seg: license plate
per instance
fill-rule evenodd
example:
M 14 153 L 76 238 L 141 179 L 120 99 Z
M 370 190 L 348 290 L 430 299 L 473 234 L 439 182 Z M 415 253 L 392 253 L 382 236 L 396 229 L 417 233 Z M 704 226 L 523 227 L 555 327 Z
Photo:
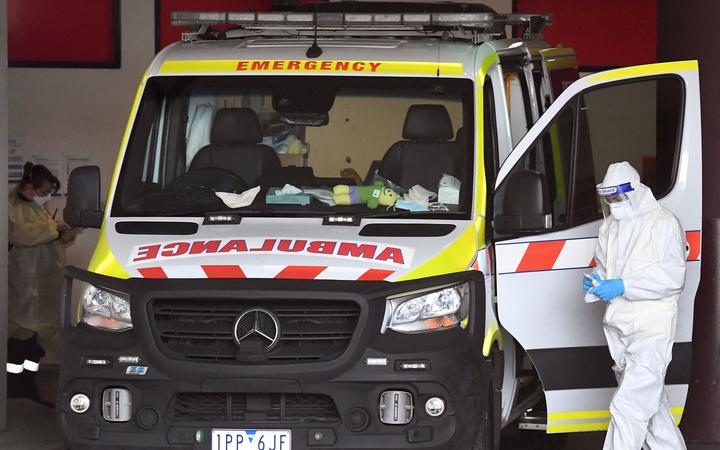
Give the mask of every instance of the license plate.
M 291 450 L 291 430 L 265 430 L 243 429 L 212 429 L 212 450 Z

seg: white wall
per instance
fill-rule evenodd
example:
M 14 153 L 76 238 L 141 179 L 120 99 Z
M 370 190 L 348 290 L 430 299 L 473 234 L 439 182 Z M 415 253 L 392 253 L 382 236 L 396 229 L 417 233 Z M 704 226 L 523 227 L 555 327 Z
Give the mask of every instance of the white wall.
M 77 69 L 9 68 L 9 137 L 24 136 L 26 155 L 35 154 L 46 155 L 70 153 L 90 156 L 96 160 L 101 168 L 103 197 L 106 193 L 136 89 L 146 67 L 154 55 L 154 2 L 147 0 L 121 0 L 121 45 L 122 57 L 120 69 Z M 97 230 L 86 230 L 68 250 L 68 264 L 84 267 L 88 265 L 98 234 Z M 53 200 L 52 206 L 62 207 L 64 200 Z

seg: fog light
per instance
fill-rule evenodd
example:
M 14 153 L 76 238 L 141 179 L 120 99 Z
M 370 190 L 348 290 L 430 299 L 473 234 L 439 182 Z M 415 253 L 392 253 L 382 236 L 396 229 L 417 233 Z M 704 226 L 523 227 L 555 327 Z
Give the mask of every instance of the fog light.
M 103 418 L 109 422 L 126 422 L 130 420 L 132 415 L 132 397 L 130 392 L 128 389 L 120 388 L 109 388 L 104 390 L 102 398 L 102 408 Z
M 381 394 L 379 405 L 380 417 L 381 423 L 392 425 L 404 425 L 410 423 L 413 417 L 413 399 L 411 393 L 404 391 L 386 391 Z
M 426 401 L 425 406 L 425 410 L 428 415 L 432 417 L 438 417 L 444 413 L 446 407 L 445 402 L 442 398 L 436 397 L 432 397 Z
M 88 396 L 84 394 L 79 393 L 72 396 L 69 403 L 70 410 L 78 414 L 82 414 L 89 410 L 90 406 L 90 400 Z

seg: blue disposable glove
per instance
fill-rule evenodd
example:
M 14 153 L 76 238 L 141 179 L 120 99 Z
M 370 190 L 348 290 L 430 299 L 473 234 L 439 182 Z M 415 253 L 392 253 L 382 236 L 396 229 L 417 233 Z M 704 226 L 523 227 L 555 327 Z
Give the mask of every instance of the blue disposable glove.
M 593 288 L 593 284 L 591 280 L 586 277 L 588 276 L 583 276 L 583 290 L 586 292 Z M 602 283 L 603 281 L 598 274 L 594 273 L 593 273 L 589 275 L 592 276 L 597 282 Z
M 624 283 L 622 279 L 613 279 L 609 280 L 601 281 L 600 285 L 589 290 L 588 292 L 595 295 L 605 302 L 609 301 L 613 299 L 618 296 L 622 295 L 625 291 Z

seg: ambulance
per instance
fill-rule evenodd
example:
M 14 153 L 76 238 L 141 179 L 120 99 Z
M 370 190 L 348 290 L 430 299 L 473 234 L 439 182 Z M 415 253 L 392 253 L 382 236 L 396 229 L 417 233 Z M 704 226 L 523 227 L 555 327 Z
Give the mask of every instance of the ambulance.
M 543 436 L 608 429 L 610 400 L 617 385 L 602 328 L 604 304 L 583 302 L 582 278 L 594 265 L 593 254 L 602 217 L 594 191 L 610 162 L 630 161 L 663 204 L 677 215 L 687 233 L 688 265 L 667 389 L 674 416 L 680 421 L 688 389 L 694 300 L 700 277 L 701 193 L 700 103 L 697 61 L 665 62 L 594 73 L 580 78 L 572 49 L 545 44 L 541 31 L 552 19 L 542 15 L 502 15 L 480 5 L 393 5 L 390 11 L 354 3 L 329 3 L 291 13 L 217 12 L 175 12 L 174 24 L 188 26 L 182 40 L 161 51 L 146 70 L 138 89 L 106 200 L 101 199 L 99 168 L 82 166 L 71 173 L 65 219 L 71 226 L 101 228 L 89 268 L 67 268 L 61 315 L 62 359 L 57 416 L 66 444 L 73 449 L 197 449 L 220 450 L 383 449 L 498 449 L 501 428 L 518 427 Z

